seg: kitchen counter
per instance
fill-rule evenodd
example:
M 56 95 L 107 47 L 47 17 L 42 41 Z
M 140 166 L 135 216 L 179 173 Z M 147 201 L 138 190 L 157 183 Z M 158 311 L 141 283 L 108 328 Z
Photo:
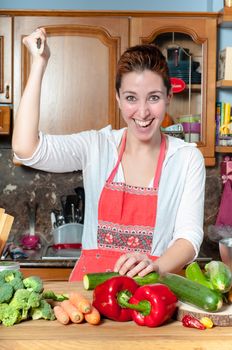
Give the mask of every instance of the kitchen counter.
M 172 321 L 166 324 L 156 328 L 152 328 L 139 326 L 132 322 L 121 323 L 109 320 L 103 319 L 100 325 L 96 326 L 89 325 L 88 323 L 63 325 L 59 324 L 58 321 L 47 321 L 43 320 L 31 321 L 26 321 L 8 328 L 0 325 L 0 339 L 1 349 L 24 350 L 34 349 L 38 350 L 53 349 L 74 349 L 90 349 L 101 350 L 104 348 L 122 350 L 160 349 L 165 350 L 171 350 L 175 349 L 182 350 L 216 350 L 220 349 L 225 350 L 231 350 L 232 346 L 232 327 L 216 327 L 202 331 L 183 327 L 181 323 L 177 321 Z M 45 283 L 45 289 L 51 289 L 57 292 L 64 293 L 73 290 L 79 291 L 91 299 L 93 292 L 83 290 L 82 283 L 54 282 L 52 283 Z

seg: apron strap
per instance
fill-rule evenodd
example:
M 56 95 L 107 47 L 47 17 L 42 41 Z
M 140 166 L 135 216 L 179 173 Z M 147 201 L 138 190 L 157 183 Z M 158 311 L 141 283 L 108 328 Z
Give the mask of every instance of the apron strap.
M 121 161 L 123 153 L 125 149 L 126 141 L 126 129 L 123 134 L 122 142 L 121 145 L 118 158 L 117 162 L 108 179 L 107 180 L 108 184 L 109 183 L 113 182 L 113 180 L 116 174 L 119 164 Z
M 161 143 L 159 156 L 154 179 L 153 186 L 156 190 L 157 189 L 159 185 L 159 182 L 161 174 L 162 167 L 166 152 L 166 138 L 161 132 Z

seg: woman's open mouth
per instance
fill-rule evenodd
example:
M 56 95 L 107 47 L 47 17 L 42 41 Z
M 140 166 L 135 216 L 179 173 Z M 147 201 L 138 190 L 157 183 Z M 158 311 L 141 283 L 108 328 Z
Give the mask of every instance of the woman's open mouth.
M 151 125 L 154 119 L 153 119 L 146 121 L 139 120 L 135 119 L 133 119 L 136 125 L 140 127 L 145 128 Z

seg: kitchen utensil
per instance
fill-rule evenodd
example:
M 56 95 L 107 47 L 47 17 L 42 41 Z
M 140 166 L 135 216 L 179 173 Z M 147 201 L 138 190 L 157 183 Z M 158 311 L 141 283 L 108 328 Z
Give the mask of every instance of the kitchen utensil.
M 53 243 L 56 244 L 72 244 L 81 243 L 82 239 L 83 227 L 83 225 L 78 223 L 70 223 L 62 225 L 56 228 L 52 231 L 53 239 Z
M 232 237 L 227 237 L 229 238 L 224 238 L 220 240 L 219 241 L 219 249 L 220 255 L 222 262 L 229 266 L 229 267 L 232 272 Z
M 0 209 L 0 255 L 1 255 L 8 238 L 10 232 L 14 219 L 14 217 L 5 213 L 5 209 L 1 208 Z
M 24 248 L 27 249 L 36 249 L 38 246 L 40 239 L 40 237 L 39 236 L 35 234 L 35 225 L 37 205 L 38 204 L 30 205 L 27 203 L 28 212 L 29 218 L 29 233 L 23 235 L 21 242 Z

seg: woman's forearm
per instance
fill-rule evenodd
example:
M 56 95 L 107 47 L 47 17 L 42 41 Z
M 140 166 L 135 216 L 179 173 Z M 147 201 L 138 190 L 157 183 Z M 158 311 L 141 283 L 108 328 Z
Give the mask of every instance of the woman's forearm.
M 25 89 L 23 93 L 17 113 L 14 125 L 13 135 L 12 142 L 12 146 L 14 151 L 18 156 L 22 158 L 26 158 L 30 157 L 36 148 L 38 143 L 38 132 L 40 109 L 40 103 L 41 87 L 44 68 L 39 62 L 34 61 L 31 70 Z
M 177 239 L 172 246 L 168 248 L 166 252 L 154 262 L 154 266 L 157 267 L 158 272 L 162 274 L 168 272 L 176 273 L 180 271 L 185 265 L 193 259 L 195 255 L 195 251 L 192 244 L 188 241 L 185 239 Z

